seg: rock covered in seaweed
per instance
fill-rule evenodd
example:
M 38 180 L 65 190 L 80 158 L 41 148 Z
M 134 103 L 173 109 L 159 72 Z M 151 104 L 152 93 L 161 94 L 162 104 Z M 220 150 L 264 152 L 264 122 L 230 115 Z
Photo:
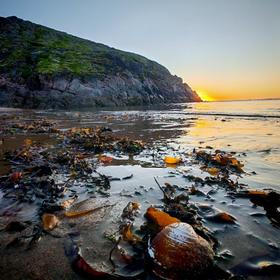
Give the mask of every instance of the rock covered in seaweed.
M 195 233 L 194 229 L 188 223 L 174 223 L 167 226 L 157 234 L 150 244 L 148 251 L 149 256 L 152 260 L 153 272 L 162 279 L 197 279 L 206 273 L 211 268 L 213 263 L 214 253 L 211 247 L 207 241 Z

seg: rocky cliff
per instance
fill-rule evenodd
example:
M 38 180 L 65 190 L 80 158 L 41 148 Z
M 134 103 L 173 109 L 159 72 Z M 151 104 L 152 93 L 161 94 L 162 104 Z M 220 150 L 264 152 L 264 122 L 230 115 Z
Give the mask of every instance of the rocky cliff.
M 181 78 L 174 76 L 163 66 L 142 56 L 108 47 L 108 46 L 86 40 L 14 17 L 0 18 L 0 106 L 6 106 L 28 108 L 72 108 L 108 106 L 145 105 L 164 103 L 186 102 L 201 101 L 199 97 Z

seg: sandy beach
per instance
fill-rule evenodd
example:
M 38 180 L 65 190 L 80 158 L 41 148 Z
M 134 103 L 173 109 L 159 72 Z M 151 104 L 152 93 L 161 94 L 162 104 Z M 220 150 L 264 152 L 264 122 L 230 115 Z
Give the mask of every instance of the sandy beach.
M 81 274 L 71 268 L 71 246 L 78 243 L 84 259 L 99 271 L 112 272 L 112 264 L 108 257 L 113 245 L 111 236 L 118 231 L 123 210 L 131 202 L 139 203 L 139 210 L 133 222 L 133 231 L 144 237 L 140 229 L 147 220 L 144 215 L 150 206 L 164 211 L 163 194 L 157 183 L 164 187 L 173 186 L 175 195 L 185 193 L 188 197 L 189 205 L 195 212 L 202 224 L 217 241 L 215 248 L 215 262 L 218 267 L 237 277 L 245 276 L 249 279 L 277 279 L 279 275 L 279 225 L 274 217 L 269 217 L 265 208 L 253 203 L 249 196 L 239 195 L 249 190 L 257 190 L 266 193 L 279 190 L 279 119 L 279 101 L 248 101 L 245 105 L 253 109 L 242 112 L 234 111 L 235 103 L 221 103 L 174 105 L 171 111 L 155 108 L 121 111 L 70 112 L 58 111 L 36 111 L 1 109 L 1 189 L 1 257 L 0 265 L 3 279 L 18 279 L 19 274 L 23 279 L 80 279 Z M 75 127 L 80 134 L 79 128 L 109 127 L 116 136 L 136 141 L 142 145 L 140 150 L 130 150 L 131 146 L 122 144 L 119 149 L 97 152 L 91 155 L 79 150 L 81 154 L 86 153 L 85 160 L 92 169 L 90 175 L 82 173 L 79 168 L 74 175 L 66 169 L 57 169 L 49 175 L 58 185 L 68 184 L 63 194 L 52 199 L 55 204 L 74 198 L 74 202 L 70 209 L 81 211 L 98 208 L 94 213 L 75 218 L 63 217 L 63 210 L 52 211 L 59 219 L 58 225 L 48 233 L 42 231 L 30 248 L 29 243 L 32 237 L 24 238 L 20 236 L 34 236 L 35 228 L 42 227 L 42 203 L 45 199 L 36 193 L 26 192 L 23 196 L 18 193 L 21 181 L 14 181 L 13 186 L 7 186 L 3 178 L 8 174 L 15 174 L 28 163 L 19 163 L 16 157 L 12 160 L 6 155 L 10 153 L 17 154 L 21 148 L 35 155 L 29 161 L 39 164 L 36 154 L 59 153 L 69 141 L 70 137 L 67 132 Z M 201 150 L 207 155 L 223 153 L 237 160 L 242 165 L 242 170 L 208 166 L 201 158 Z M 139 265 L 132 270 L 124 270 L 116 255 L 116 272 L 131 277 L 144 269 Z M 110 179 L 110 185 L 107 189 L 94 179 L 98 174 Z M 26 224 L 23 230 L 7 230 L 8 224 L 16 221 Z M 230 222 L 217 219 L 217 213 L 227 213 L 234 220 Z M 167 164 L 164 159 L 168 156 L 181 159 L 179 164 Z M 260 112 L 257 108 L 260 102 L 265 102 L 267 111 Z M 129 255 L 132 249 L 123 240 L 121 245 Z M 221 182 L 225 171 L 227 176 L 226 184 L 234 184 L 234 188 Z M 225 113 L 220 108 L 231 106 L 232 112 Z M 29 176 L 35 177 L 37 173 L 23 175 L 22 181 Z M 78 153 L 79 145 L 71 148 L 73 153 Z M 150 274 L 144 279 L 154 279 Z

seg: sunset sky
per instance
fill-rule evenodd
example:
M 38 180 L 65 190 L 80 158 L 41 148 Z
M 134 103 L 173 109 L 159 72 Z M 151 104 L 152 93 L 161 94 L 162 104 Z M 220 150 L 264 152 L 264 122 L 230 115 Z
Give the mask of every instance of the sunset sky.
M 0 16 L 7 16 L 13 15 L 44 25 L 117 48 L 141 54 L 167 67 L 172 73 L 181 77 L 206 100 L 246 99 L 261 98 L 280 98 L 280 0 L 192 0 L 98 0 L 83 0 L 79 1 L 69 0 L 50 0 L 46 1 L 34 0 L 1 0 Z

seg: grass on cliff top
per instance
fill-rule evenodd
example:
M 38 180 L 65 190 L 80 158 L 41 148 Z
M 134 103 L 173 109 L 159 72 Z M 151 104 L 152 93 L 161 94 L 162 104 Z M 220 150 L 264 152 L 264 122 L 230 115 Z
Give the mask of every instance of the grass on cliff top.
M 103 45 L 84 40 L 70 35 L 37 25 L 34 25 L 35 28 L 31 29 L 25 26 L 21 26 L 11 38 L 11 34 L 0 34 L 0 46 L 1 50 L 0 55 L 0 71 L 9 72 L 14 75 L 26 78 L 34 74 L 47 74 L 52 75 L 62 73 L 71 74 L 77 76 L 92 76 L 98 78 L 103 78 L 109 74 L 121 73 L 127 70 L 137 75 L 141 78 L 148 76 L 152 77 L 158 75 L 159 69 L 166 69 L 152 62 L 145 58 L 134 54 L 116 50 Z

